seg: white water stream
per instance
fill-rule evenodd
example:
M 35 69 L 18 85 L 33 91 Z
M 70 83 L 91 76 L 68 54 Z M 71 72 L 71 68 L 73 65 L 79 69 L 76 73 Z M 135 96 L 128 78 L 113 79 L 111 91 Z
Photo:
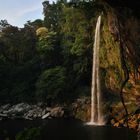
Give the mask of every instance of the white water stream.
M 100 78 L 99 61 L 99 56 L 100 40 L 100 32 L 101 20 L 101 16 L 99 16 L 96 24 L 95 35 L 94 45 L 93 50 L 93 62 L 92 75 L 92 79 L 91 96 L 91 119 L 89 123 L 87 124 L 96 125 L 102 125 L 106 124 L 104 122 L 102 111 L 102 107 L 101 94 L 100 82 Z

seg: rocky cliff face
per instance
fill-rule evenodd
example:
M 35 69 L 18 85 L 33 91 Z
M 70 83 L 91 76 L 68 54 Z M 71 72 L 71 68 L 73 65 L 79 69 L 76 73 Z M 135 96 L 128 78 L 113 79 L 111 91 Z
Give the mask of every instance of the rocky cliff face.
M 104 10 L 102 17 L 101 42 L 100 55 L 100 64 L 102 81 L 102 90 L 104 98 L 105 117 L 107 118 L 108 122 L 118 127 L 126 126 L 125 120 L 127 119 L 130 127 L 138 131 L 139 131 L 139 121 L 140 113 L 137 113 L 140 107 L 140 76 L 139 74 L 140 66 L 140 20 L 139 13 L 135 7 L 139 5 L 139 3 L 133 1 L 132 4 L 126 1 L 118 0 L 102 0 L 103 4 Z M 85 99 L 80 99 L 73 103 L 71 107 L 67 108 L 71 108 L 73 116 L 84 121 L 90 121 L 90 99 L 83 98 Z M 126 113 L 120 97 L 120 92 L 123 96 L 124 102 L 128 112 L 128 116 L 126 116 Z
M 100 59 L 101 64 L 100 64 L 102 72 L 102 81 L 104 96 L 107 97 L 105 103 L 109 107 L 110 113 L 110 118 L 114 118 L 110 122 L 118 127 L 121 120 L 121 125 L 125 125 L 125 119 L 127 119 L 130 127 L 140 131 L 138 127 L 140 123 L 139 119 L 140 115 L 134 115 L 136 110 L 139 110 L 140 106 L 140 67 L 140 21 L 139 12 L 137 9 L 140 3 L 135 0 L 130 3 L 126 0 L 123 1 L 119 0 L 104 0 L 105 4 L 105 9 L 102 28 L 102 43 L 100 51 Z M 124 102 L 127 110 L 128 119 L 126 116 L 126 112 L 124 108 L 121 98 L 124 98 Z M 118 124 L 115 122 L 118 121 Z M 107 1 L 107 6 L 106 4 Z
M 138 9 L 139 8 L 140 2 L 139 0 L 132 0 L 134 1 L 128 0 L 101 0 L 107 2 L 108 4 L 112 6 L 116 7 L 120 6 L 118 7 L 127 7 L 133 9 Z

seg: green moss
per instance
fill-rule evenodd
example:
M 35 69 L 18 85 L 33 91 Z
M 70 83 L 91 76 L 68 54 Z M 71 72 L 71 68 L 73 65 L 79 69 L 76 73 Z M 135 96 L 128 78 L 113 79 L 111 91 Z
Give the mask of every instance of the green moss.
M 82 110 L 81 112 L 80 110 L 78 111 L 77 112 L 75 117 L 79 119 L 83 118 L 86 114 L 86 112 Z
M 109 87 L 114 90 L 119 88 L 121 83 L 121 81 L 123 78 L 124 73 L 123 72 L 121 65 L 120 53 L 119 44 L 114 38 L 112 34 L 110 33 L 108 25 L 108 19 L 105 14 L 102 23 L 103 23 L 101 31 L 101 39 L 100 56 L 100 67 L 103 67 L 101 68 L 106 69 L 106 72 L 105 81 L 107 85 L 105 86 Z M 112 80 L 113 82 L 110 81 Z
M 134 103 L 131 103 L 127 105 L 128 112 L 130 113 L 130 114 L 135 112 L 137 110 L 138 106 Z
M 91 108 L 90 104 L 82 104 L 77 106 L 79 107 L 75 110 L 73 115 L 74 115 L 76 119 L 79 119 L 86 122 L 90 119 L 90 106 Z
M 134 86 L 128 81 L 125 86 L 125 88 L 130 89 Z

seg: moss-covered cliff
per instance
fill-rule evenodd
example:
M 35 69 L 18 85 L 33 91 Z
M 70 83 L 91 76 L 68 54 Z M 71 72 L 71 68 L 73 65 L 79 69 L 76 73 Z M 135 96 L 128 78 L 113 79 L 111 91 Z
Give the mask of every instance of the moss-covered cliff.
M 102 81 L 103 89 L 103 93 L 109 95 L 109 92 L 111 97 L 107 99 L 109 103 L 110 112 L 109 113 L 112 118 L 111 123 L 115 124 L 117 120 L 118 121 L 123 120 L 120 124 L 125 125 L 125 121 L 128 121 L 128 125 L 132 128 L 139 130 L 140 128 L 138 128 L 140 122 L 139 121 L 140 115 L 134 115 L 136 110 L 139 110 L 140 106 L 140 72 L 139 74 L 140 64 L 140 19 L 138 16 L 138 12 L 135 8 L 128 5 L 113 5 L 110 3 L 105 6 L 105 11 L 103 16 L 102 27 L 102 44 L 100 50 L 100 66 L 103 71 L 103 75 L 102 80 L 103 78 L 104 84 Z M 112 99 L 110 103 L 110 98 Z
M 103 8 L 102 18 L 101 37 L 100 58 L 100 62 L 102 89 L 103 94 L 104 98 L 105 117 L 108 118 L 108 122 L 116 126 L 127 126 L 127 121 L 130 128 L 140 131 L 139 125 L 140 123 L 140 114 L 138 113 L 140 108 L 140 68 L 140 22 L 139 13 L 135 7 L 136 5 L 139 6 L 135 2 L 131 5 L 126 3 L 122 3 L 119 1 L 115 1 L 102 1 L 101 4 Z M 90 115 L 89 103 L 85 106 L 86 114 L 82 108 L 82 112 L 79 110 L 77 111 L 78 113 L 77 117 L 85 120 L 89 119 Z M 87 114 L 85 119 L 85 117 L 83 117 Z

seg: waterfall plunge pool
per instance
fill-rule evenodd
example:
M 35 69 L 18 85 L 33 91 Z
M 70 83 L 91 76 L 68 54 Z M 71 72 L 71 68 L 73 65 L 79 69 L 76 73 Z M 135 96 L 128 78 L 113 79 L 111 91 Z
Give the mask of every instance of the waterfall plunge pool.
M 64 119 L 60 118 L 60 119 L 37 120 L 30 121 L 28 120 L 6 120 L 0 121 L 0 140 L 5 140 L 7 136 L 11 140 L 15 140 L 17 135 L 23 131 L 31 129 L 36 127 L 41 128 L 40 135 L 40 136 L 35 139 L 33 137 L 33 140 L 137 140 L 136 133 L 131 130 L 124 128 L 117 128 L 109 126 L 106 126 L 86 125 L 82 122 L 78 120 L 70 118 Z M 29 134 L 27 131 L 24 135 Z

